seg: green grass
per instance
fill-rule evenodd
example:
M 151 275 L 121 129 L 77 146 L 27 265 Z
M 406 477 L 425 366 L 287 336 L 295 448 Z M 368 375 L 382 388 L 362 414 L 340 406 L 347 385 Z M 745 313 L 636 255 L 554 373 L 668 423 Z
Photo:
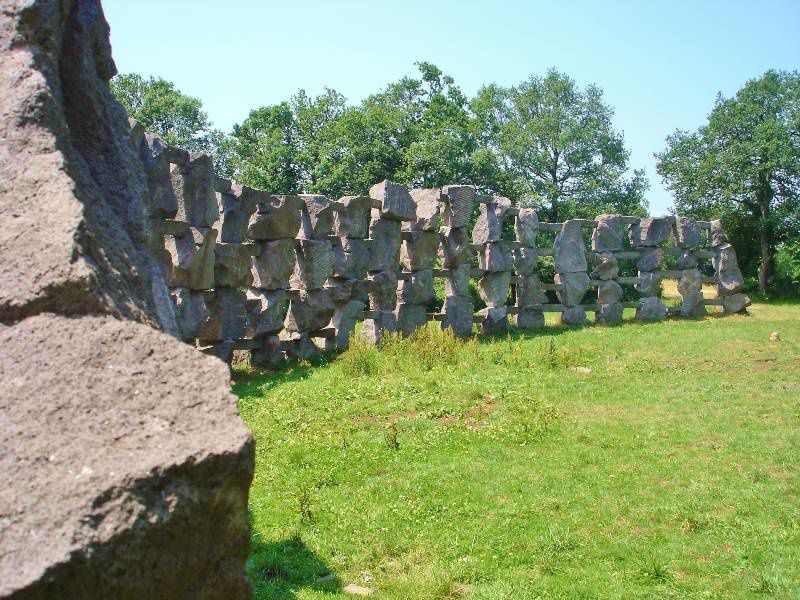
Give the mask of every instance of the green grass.
M 344 598 L 343 586 L 354 583 L 374 589 L 373 598 L 478 599 L 578 598 L 800 598 L 800 306 L 757 304 L 750 315 L 578 329 L 550 328 L 540 333 L 461 342 L 430 328 L 411 340 L 392 339 L 379 351 L 357 343 L 347 353 L 318 365 L 298 364 L 277 374 L 235 373 L 241 413 L 257 439 L 257 466 L 250 499 L 253 552 L 247 566 L 258 598 Z M 781 342 L 770 342 L 770 332 L 780 331 Z

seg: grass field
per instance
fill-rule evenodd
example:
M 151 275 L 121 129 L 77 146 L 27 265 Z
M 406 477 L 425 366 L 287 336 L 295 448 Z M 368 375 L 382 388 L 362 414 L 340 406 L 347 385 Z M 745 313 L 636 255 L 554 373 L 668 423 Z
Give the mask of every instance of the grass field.
M 359 344 L 329 363 L 295 365 L 277 374 L 234 372 L 241 413 L 257 438 L 257 466 L 250 499 L 253 550 L 248 567 L 258 599 L 345 598 L 344 586 L 352 583 L 374 590 L 372 598 L 481 599 L 578 598 L 800 598 L 800 304 L 756 304 L 750 315 L 578 329 L 549 328 L 540 333 L 459 342 L 431 328 L 409 341 L 392 340 L 379 351 Z M 772 331 L 780 332 L 781 341 L 770 341 Z

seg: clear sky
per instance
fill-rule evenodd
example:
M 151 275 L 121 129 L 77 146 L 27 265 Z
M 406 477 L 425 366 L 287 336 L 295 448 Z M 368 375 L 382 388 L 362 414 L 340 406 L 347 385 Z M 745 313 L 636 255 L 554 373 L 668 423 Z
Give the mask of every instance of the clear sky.
M 800 70 L 800 1 L 574 1 L 551 2 L 446 0 L 384 2 L 380 0 L 295 0 L 280 2 L 248 0 L 104 0 L 103 5 L 110 25 L 113 51 L 119 71 L 159 76 L 174 82 L 181 91 L 201 99 L 214 125 L 225 130 L 244 119 L 251 109 L 285 100 L 300 88 L 314 95 L 331 86 L 354 103 L 405 75 L 417 75 L 413 62 L 425 60 L 440 66 L 470 97 L 485 83 L 512 85 L 554 67 L 576 79 L 579 84 L 595 83 L 604 89 L 606 101 L 615 108 L 615 127 L 624 133 L 633 168 L 645 167 L 651 186 L 648 195 L 651 214 L 663 214 L 673 203 L 656 172 L 653 153 L 664 148 L 664 138 L 676 128 L 695 129 L 703 123 L 718 91 L 729 97 L 747 81 L 770 68 Z

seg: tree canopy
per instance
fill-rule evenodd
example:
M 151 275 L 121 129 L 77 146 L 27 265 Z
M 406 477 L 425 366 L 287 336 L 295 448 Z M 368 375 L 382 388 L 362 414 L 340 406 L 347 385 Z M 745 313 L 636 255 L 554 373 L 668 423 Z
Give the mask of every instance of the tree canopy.
M 764 293 L 773 281 L 775 248 L 779 245 L 790 250 L 798 243 L 800 219 L 800 80 L 798 72 L 770 71 L 759 78 L 748 81 L 731 99 L 718 95 L 706 124 L 694 132 L 676 131 L 668 137 L 666 150 L 656 155 L 658 172 L 674 195 L 678 212 L 705 218 L 723 215 L 746 269 L 758 268 L 759 289 Z

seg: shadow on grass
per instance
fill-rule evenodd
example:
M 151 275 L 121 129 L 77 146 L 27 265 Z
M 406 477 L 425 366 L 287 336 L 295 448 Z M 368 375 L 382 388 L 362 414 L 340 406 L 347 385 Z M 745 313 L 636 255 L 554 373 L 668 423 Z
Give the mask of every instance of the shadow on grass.
M 333 595 L 341 591 L 341 583 L 324 562 L 313 551 L 309 549 L 298 535 L 280 541 L 267 543 L 260 541 L 258 533 L 254 533 L 251 538 L 251 553 L 247 563 L 248 574 L 257 599 L 294 600 L 299 590 L 308 589 Z

